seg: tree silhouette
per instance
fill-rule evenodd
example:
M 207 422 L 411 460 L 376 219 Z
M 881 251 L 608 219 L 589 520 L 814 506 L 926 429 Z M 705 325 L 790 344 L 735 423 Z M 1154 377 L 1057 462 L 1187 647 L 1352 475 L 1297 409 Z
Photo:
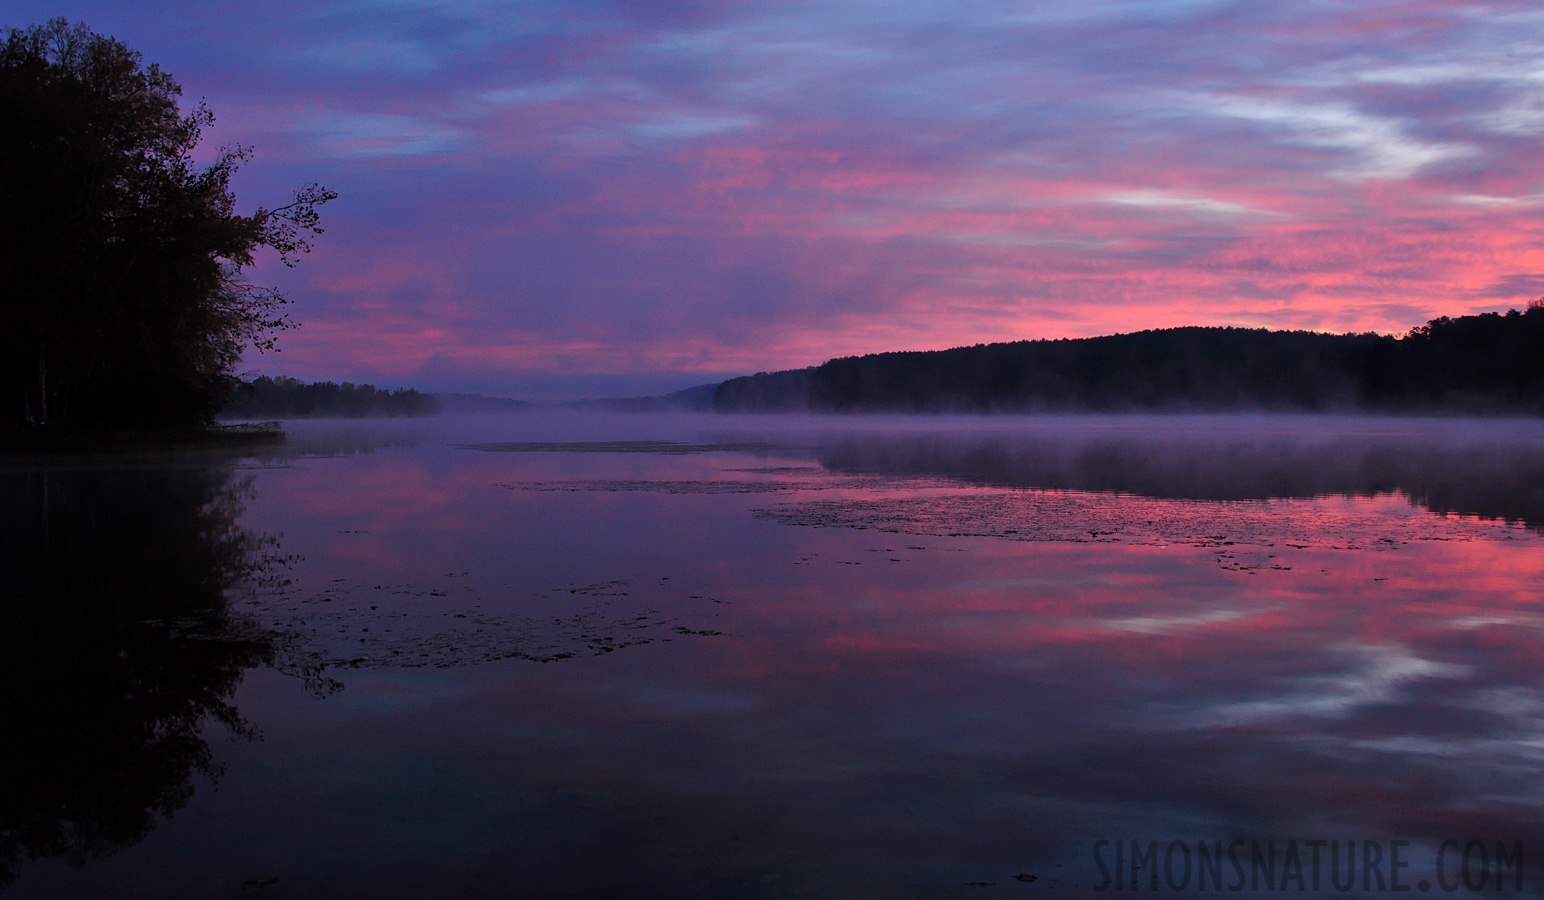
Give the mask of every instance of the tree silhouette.
M 110 427 L 191 424 L 211 421 L 234 385 L 233 371 L 246 345 L 272 350 L 274 332 L 291 326 L 279 291 L 252 285 L 241 277 L 261 248 L 272 248 L 288 266 L 309 249 L 309 236 L 320 233 L 317 207 L 337 196 L 319 184 L 306 184 L 287 205 L 238 216 L 229 181 L 251 152 L 242 146 L 222 148 L 210 164 L 200 167 L 192 157 L 214 115 L 200 102 L 184 113 L 178 104 L 182 89 L 170 75 L 111 37 L 56 19 L 45 25 L 6 31 L 0 51 L 0 278 L 0 422 Z
M 238 386 L 221 415 L 232 418 L 262 418 L 400 416 L 428 415 L 436 411 L 435 397 L 410 389 L 379 389 L 369 384 L 322 382 L 305 383 L 295 378 L 261 376 Z

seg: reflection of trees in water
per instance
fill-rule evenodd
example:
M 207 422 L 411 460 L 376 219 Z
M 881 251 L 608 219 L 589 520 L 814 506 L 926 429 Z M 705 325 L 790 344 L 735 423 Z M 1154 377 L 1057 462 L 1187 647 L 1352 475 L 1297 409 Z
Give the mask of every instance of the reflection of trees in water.
M 1149 437 L 978 438 L 954 436 L 836 440 L 820 448 L 817 458 L 828 468 L 837 472 L 902 474 L 952 478 L 970 484 L 1004 487 L 1120 492 L 1165 499 L 1236 500 L 1342 495 L 1363 496 L 1399 491 L 1436 513 L 1470 515 L 1519 523 L 1544 534 L 1544 456 L 1531 444 L 1430 443 L 1389 438 L 1342 438 L 1316 443 L 1286 440 L 1252 440 L 1200 433 L 1184 439 Z
M 209 717 L 240 735 L 252 731 L 229 700 L 246 669 L 272 657 L 271 643 L 250 620 L 229 609 L 228 590 L 263 579 L 279 556 L 275 542 L 242 531 L 235 523 L 250 492 L 250 479 L 234 478 L 228 466 L 210 462 L 182 467 L 43 469 L 0 474 L 0 565 L 6 573 L 0 651 L 0 787 L 0 887 L 12 881 L 23 858 L 60 857 L 79 863 L 132 846 L 190 799 L 195 774 L 219 774 L 200 731 Z

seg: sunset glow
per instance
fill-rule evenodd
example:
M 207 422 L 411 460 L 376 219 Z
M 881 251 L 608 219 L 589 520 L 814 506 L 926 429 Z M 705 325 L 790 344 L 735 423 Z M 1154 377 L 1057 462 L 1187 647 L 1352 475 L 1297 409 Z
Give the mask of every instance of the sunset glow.
M 537 397 L 660 392 L 749 372 L 813 365 L 833 356 L 1196 324 L 1399 333 L 1432 317 L 1518 307 L 1543 293 L 1544 10 L 1524 2 L 1239 3 L 1198 0 L 961 5 L 909 3 L 495 3 L 436 0 L 133 4 L 9 2 L 1 25 L 22 26 L 60 15 L 121 39 L 179 78 L 189 103 L 204 97 L 219 118 L 208 143 L 252 145 L 256 155 L 236 185 L 243 204 L 277 203 L 300 182 L 315 179 L 338 191 L 316 251 L 292 272 L 271 261 L 254 278 L 287 289 L 303 327 L 284 336 L 281 355 L 252 355 L 248 371 Z

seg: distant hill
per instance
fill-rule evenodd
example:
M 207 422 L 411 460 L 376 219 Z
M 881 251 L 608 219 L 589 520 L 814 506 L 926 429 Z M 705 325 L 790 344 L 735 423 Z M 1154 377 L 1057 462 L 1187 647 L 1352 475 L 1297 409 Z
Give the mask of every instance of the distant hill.
M 939 351 L 897 352 L 834 359 L 812 368 L 753 375 L 724 381 L 714 392 L 713 406 L 720 411 L 1045 411 L 1222 411 L 1227 410 L 1521 413 L 1544 414 L 1544 304 L 1535 301 L 1526 311 L 1435 319 L 1399 338 L 1374 334 L 1344 334 L 1213 327 L 1174 328 L 1083 339 L 1044 340 L 982 345 Z
M 430 395 L 440 412 L 451 413 L 487 413 L 528 411 L 532 405 L 529 401 L 467 393 L 438 392 Z
M 602 398 L 572 401 L 564 405 L 574 408 L 593 409 L 615 412 L 705 411 L 714 409 L 715 394 L 719 386 L 715 383 L 698 386 L 662 395 L 613 398 Z

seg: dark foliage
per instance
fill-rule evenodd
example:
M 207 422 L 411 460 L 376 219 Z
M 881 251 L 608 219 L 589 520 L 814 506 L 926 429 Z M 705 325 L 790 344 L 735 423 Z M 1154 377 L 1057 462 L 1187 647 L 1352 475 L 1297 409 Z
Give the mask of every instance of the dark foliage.
M 290 326 L 279 292 L 254 286 L 241 279 L 260 248 L 271 248 L 289 265 L 309 249 L 308 235 L 319 233 L 317 207 L 336 195 L 315 184 L 305 185 L 288 205 L 238 216 L 229 181 L 249 150 L 224 147 L 207 167 L 194 164 L 193 153 L 214 116 L 201 104 L 182 112 L 178 82 L 121 43 L 59 18 L 44 26 L 6 31 L 0 47 L 0 274 L 0 421 L 18 424 L 120 427 L 198 424 L 213 419 L 233 384 L 232 371 L 246 345 L 273 350 L 273 332 Z
M 1480 412 L 1509 412 L 1544 413 L 1544 301 L 1535 301 L 1525 310 L 1455 318 L 1441 317 L 1415 329 L 1395 344 L 1378 349 L 1368 361 L 1362 384 L 1364 403 L 1371 408 L 1405 412 L 1433 408 Z
M 217 463 L 196 463 L 177 468 L 54 468 L 0 474 L 0 567 L 6 574 L 0 605 L 6 624 L 0 635 L 0 770 L 0 888 L 12 880 L 26 858 L 59 857 L 78 864 L 132 846 L 190 800 L 195 776 L 219 773 L 202 729 L 211 718 L 239 736 L 251 731 L 229 699 L 245 670 L 272 657 L 271 641 L 251 620 L 230 608 L 231 589 L 274 577 L 272 566 L 281 560 L 275 543 L 236 526 L 250 486 Z
M 772 373 L 763 372 L 724 381 L 715 389 L 713 407 L 720 411 L 791 411 L 821 408 L 811 401 L 820 366 L 805 369 L 789 370 Z M 821 394 L 825 395 L 830 392 L 822 389 Z
M 427 415 L 438 411 L 433 396 L 410 389 L 381 390 L 369 384 L 321 382 L 307 383 L 293 378 L 260 376 L 252 381 L 241 383 L 222 412 L 223 417 L 248 419 L 269 418 L 405 416 Z
M 1372 334 L 1330 334 L 1225 328 L 1177 328 L 1095 338 L 979 345 L 945 351 L 888 353 L 836 359 L 815 368 L 749 376 L 723 382 L 714 395 L 719 410 L 775 410 L 940 412 L 945 411 L 1215 411 L 1247 409 L 1269 411 L 1428 411 L 1544 413 L 1544 305 L 1534 303 L 1524 312 L 1437 319 L 1400 339 Z

